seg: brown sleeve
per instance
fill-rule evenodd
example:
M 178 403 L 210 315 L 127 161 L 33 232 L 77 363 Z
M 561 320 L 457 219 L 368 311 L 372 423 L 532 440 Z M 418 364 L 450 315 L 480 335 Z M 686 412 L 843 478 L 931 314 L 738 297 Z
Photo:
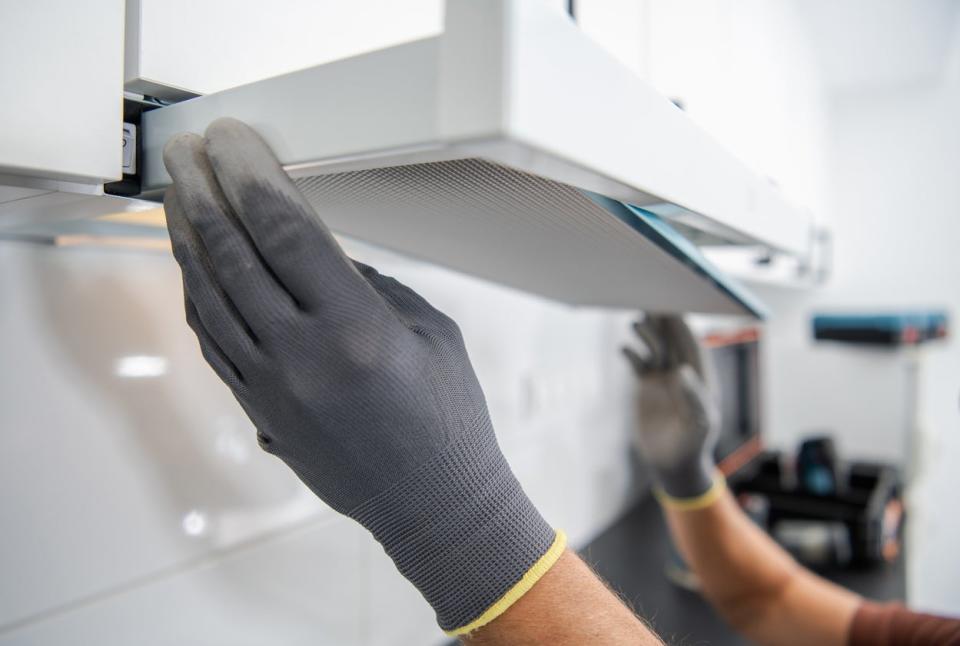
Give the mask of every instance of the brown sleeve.
M 851 624 L 848 642 L 849 646 L 960 646 L 960 618 L 950 618 L 914 612 L 897 603 L 882 604 L 866 601 L 861 604 L 856 613 Z

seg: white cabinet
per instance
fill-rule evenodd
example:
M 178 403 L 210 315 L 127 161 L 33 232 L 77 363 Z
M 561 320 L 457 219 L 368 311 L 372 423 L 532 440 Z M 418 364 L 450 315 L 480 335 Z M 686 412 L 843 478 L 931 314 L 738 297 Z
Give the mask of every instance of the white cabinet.
M 645 0 L 644 53 L 644 74 L 653 87 L 682 105 L 687 115 L 757 173 L 770 179 L 790 198 L 821 215 L 825 180 L 823 152 L 825 124 L 823 91 L 815 65 L 814 52 L 802 20 L 792 3 L 771 3 L 764 0 Z
M 758 0 L 576 0 L 577 24 L 594 40 L 663 95 L 676 101 L 691 119 L 759 175 L 767 178 L 788 197 L 816 214 L 817 225 L 822 227 L 826 185 L 825 160 L 825 100 L 815 49 L 802 14 L 795 3 Z M 757 274 L 758 279 L 781 283 L 778 273 L 764 270 Z M 803 282 L 792 278 L 791 285 Z
M 120 178 L 121 171 L 122 105 L 121 101 L 123 64 L 122 48 L 124 7 L 123 0 L 87 0 L 80 2 L 65 0 L 32 0 L 28 2 L 7 1 L 0 4 L 0 84 L 4 96 L 0 104 L 0 184 L 42 191 L 57 190 L 59 181 L 92 185 Z M 8 202 L 13 193 L 5 189 L 0 191 L 0 201 Z
M 578 23 L 585 32 L 658 91 L 681 105 L 689 118 L 749 168 L 793 202 L 809 210 L 811 222 L 806 254 L 768 257 L 765 249 L 717 247 L 708 250 L 708 257 L 725 272 L 758 283 L 810 287 L 822 279 L 823 267 L 828 266 L 824 213 L 826 185 L 825 150 L 825 102 L 814 49 L 796 4 L 761 0 L 577 0 Z M 772 217 L 765 210 L 763 221 L 746 228 L 765 231 L 771 240 L 788 232 L 790 219 Z M 660 214 L 677 224 L 688 216 L 665 211 Z M 710 239 L 697 239 L 710 246 Z
M 129 90 L 158 97 L 178 99 L 191 94 L 206 94 L 399 43 L 435 35 L 442 29 L 442 0 L 276 0 L 269 2 L 258 0 L 127 0 L 127 39 L 125 45 L 125 87 Z

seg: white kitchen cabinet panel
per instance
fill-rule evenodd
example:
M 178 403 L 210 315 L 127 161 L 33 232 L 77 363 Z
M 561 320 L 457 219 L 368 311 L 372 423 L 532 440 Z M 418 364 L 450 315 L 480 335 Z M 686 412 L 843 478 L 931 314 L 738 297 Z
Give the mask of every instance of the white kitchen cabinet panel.
M 123 0 L 32 0 L 28 2 L 8 1 L 0 2 L 0 86 L 4 95 L 0 105 L 0 185 L 35 187 L 29 180 L 38 178 L 92 184 L 120 178 L 121 170 L 124 10 Z
M 275 0 L 268 2 L 257 0 L 128 0 L 125 51 L 125 83 L 128 90 L 174 100 L 193 94 L 207 94 L 333 60 L 437 34 L 442 28 L 442 0 Z
M 660 92 L 680 103 L 689 117 L 749 167 L 794 200 L 810 208 L 822 225 L 826 186 L 826 99 L 816 61 L 815 47 L 808 34 L 797 3 L 760 0 L 641 0 L 645 10 L 637 30 L 644 45 L 642 57 L 645 79 Z M 603 4 L 606 0 L 591 0 Z

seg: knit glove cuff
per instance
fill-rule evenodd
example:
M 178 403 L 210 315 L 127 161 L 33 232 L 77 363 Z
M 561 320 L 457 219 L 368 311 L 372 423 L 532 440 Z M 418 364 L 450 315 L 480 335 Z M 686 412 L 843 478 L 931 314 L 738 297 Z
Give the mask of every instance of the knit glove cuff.
M 700 471 L 693 480 L 686 481 L 681 488 L 671 487 L 665 484 L 663 479 L 655 476 L 655 484 L 654 493 L 662 506 L 682 511 L 692 511 L 706 508 L 712 505 L 723 493 L 726 489 L 726 481 L 719 469 L 713 468 L 712 474 L 707 475 L 706 471 Z M 691 486 L 695 480 L 697 487 Z
M 662 465 L 655 466 L 653 474 L 655 483 L 661 492 L 674 499 L 692 499 L 700 497 L 714 486 L 717 467 L 711 455 L 704 453 L 686 461 L 666 467 Z

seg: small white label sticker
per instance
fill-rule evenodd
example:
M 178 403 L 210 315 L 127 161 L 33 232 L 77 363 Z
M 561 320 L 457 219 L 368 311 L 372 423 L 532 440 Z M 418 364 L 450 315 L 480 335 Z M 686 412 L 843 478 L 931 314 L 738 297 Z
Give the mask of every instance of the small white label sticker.
M 122 172 L 125 174 L 136 174 L 136 125 L 129 123 L 123 123 L 123 130 L 122 153 Z

